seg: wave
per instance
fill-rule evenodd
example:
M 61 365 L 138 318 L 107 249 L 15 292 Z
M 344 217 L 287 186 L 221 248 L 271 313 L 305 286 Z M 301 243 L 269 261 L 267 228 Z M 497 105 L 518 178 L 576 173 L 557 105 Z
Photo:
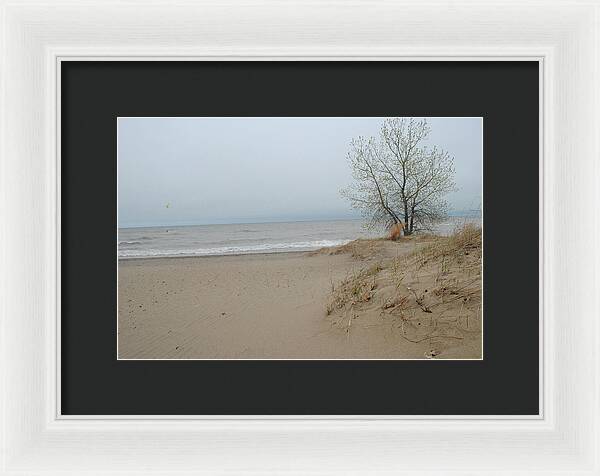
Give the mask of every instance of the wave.
M 210 256 L 265 253 L 273 253 L 291 251 L 307 251 L 327 247 L 339 246 L 347 243 L 352 240 L 317 240 L 315 241 L 308 241 L 284 243 L 271 243 L 243 246 L 225 246 L 209 248 L 183 249 L 171 249 L 119 250 L 119 257 L 124 258 L 174 257 L 189 256 Z
M 129 245 L 142 244 L 141 241 L 120 241 L 119 240 L 118 245 Z

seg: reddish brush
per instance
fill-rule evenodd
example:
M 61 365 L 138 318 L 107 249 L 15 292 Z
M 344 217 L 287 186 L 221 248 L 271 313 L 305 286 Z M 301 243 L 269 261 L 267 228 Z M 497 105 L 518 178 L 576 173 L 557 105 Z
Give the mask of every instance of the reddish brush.
M 395 241 L 399 239 L 402 235 L 402 234 L 404 227 L 404 223 L 400 222 L 395 224 L 390 228 L 389 234 L 390 240 Z

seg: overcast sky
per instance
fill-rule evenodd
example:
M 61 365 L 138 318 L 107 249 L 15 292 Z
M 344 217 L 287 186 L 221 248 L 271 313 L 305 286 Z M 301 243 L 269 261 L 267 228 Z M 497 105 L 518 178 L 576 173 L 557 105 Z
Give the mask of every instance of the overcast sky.
M 119 118 L 118 123 L 118 227 L 282 221 L 355 218 L 359 216 L 339 194 L 340 189 L 353 182 L 346 157 L 351 139 L 358 136 L 377 136 L 384 118 Z M 431 133 L 427 142 L 446 150 L 454 156 L 458 191 L 448 196 L 451 208 L 456 211 L 480 208 L 481 202 L 482 159 L 482 120 L 478 118 L 429 118 Z

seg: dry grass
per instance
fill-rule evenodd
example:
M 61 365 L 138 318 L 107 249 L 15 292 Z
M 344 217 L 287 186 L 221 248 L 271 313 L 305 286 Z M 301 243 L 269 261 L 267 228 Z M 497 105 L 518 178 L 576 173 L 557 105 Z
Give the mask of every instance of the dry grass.
M 400 330 L 399 335 L 410 342 L 436 347 L 428 350 L 434 357 L 452 345 L 459 345 L 461 340 L 467 337 L 475 338 L 481 331 L 481 269 L 482 237 L 480 228 L 472 225 L 466 225 L 449 237 L 431 236 L 406 238 L 398 244 L 405 250 L 414 243 L 414 249 L 396 257 L 372 264 L 349 276 L 337 285 L 332 284 L 332 293 L 326 310 L 328 315 L 345 318 L 348 311 L 352 308 L 353 319 L 374 315 Z M 372 258 L 377 255 L 377 248 L 371 240 L 358 240 L 347 245 L 343 252 L 349 252 L 358 259 Z M 346 319 L 333 319 L 345 323 Z
M 423 247 L 415 256 L 418 264 L 422 267 L 432 261 L 456 258 L 463 256 L 467 256 L 472 252 L 481 254 L 481 245 L 482 239 L 481 228 L 469 224 L 457 230 L 453 235 L 446 237 L 435 237 L 431 243 Z
M 328 315 L 337 310 L 344 309 L 355 304 L 368 302 L 372 299 L 376 286 L 375 277 L 382 269 L 381 265 L 378 263 L 354 273 L 343 280 L 337 287 L 332 286 L 332 295 L 327 307 L 327 313 Z

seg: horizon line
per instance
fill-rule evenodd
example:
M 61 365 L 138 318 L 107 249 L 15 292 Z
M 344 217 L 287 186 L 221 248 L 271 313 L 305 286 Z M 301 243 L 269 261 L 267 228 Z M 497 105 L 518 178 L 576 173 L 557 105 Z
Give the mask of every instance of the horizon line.
M 251 221 L 236 221 L 224 223 L 194 223 L 172 224 L 153 224 L 131 225 L 117 225 L 117 229 L 148 228 L 186 227 L 199 226 L 233 225 L 250 225 L 263 224 L 286 223 L 318 222 L 339 221 L 357 221 L 359 220 L 368 221 L 361 217 L 344 217 L 340 218 L 321 218 L 299 219 L 291 219 Z M 447 217 L 459 217 L 474 216 L 474 212 L 478 212 L 480 216 L 482 214 L 480 209 L 466 209 L 464 210 L 456 210 L 449 213 Z

